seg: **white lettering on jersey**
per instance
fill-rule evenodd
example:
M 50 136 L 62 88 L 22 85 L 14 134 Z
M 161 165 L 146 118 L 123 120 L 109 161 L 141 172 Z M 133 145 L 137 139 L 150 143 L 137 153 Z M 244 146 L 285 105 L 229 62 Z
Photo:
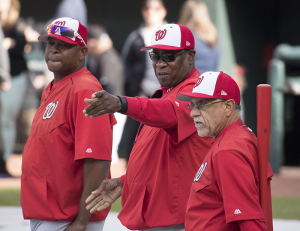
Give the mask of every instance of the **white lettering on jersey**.
M 198 182 L 206 167 L 208 163 L 209 162 L 205 162 L 204 164 L 203 162 L 195 176 L 194 181 L 194 182 Z
M 238 209 L 236 209 L 234 213 L 235 214 L 240 214 L 242 212 Z
M 179 107 L 179 104 L 176 100 L 175 102 L 178 107 Z
M 53 115 L 56 109 L 59 102 L 58 100 L 56 103 L 54 102 L 49 103 L 46 108 L 45 111 L 45 113 L 43 115 L 43 120 L 50 119 Z

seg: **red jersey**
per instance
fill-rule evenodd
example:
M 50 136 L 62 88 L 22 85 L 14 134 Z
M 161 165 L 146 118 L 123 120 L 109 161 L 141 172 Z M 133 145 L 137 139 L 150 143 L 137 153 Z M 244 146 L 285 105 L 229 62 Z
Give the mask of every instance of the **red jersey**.
M 195 82 L 199 76 L 198 70 L 194 69 L 186 79 L 178 85 L 170 89 L 159 90 L 153 96 L 151 100 L 144 97 L 126 98 L 128 102 L 128 110 L 126 114 L 143 123 L 143 128 L 138 136 L 131 152 L 125 180 L 122 192 L 122 209 L 118 217 L 124 226 L 130 229 L 135 230 L 169 226 L 185 223 L 185 215 L 187 202 L 191 185 L 195 174 L 210 146 L 213 138 L 202 138 L 198 136 L 193 119 L 190 116 L 190 111 L 187 107 L 188 103 L 176 100 L 176 95 L 185 92 L 189 92 L 193 89 Z
M 90 158 L 104 160 L 111 160 L 112 143 L 112 127 L 116 122 L 113 115 L 106 115 L 96 118 L 89 118 L 84 116 L 83 111 L 87 105 L 84 101 L 85 98 L 90 98 L 93 92 L 103 90 L 97 79 L 90 74 L 85 67 L 67 76 L 55 83 L 52 81 L 43 92 L 40 106 L 34 118 L 29 138 L 26 143 L 23 155 L 21 185 L 21 203 L 24 219 L 37 219 L 51 221 L 72 221 L 76 218 L 78 211 L 83 188 L 83 176 L 84 158 Z M 103 210 L 105 211 L 95 213 L 91 216 L 90 221 L 99 221 L 105 219 L 110 209 Z
M 259 202 L 259 170 L 258 159 L 257 138 L 240 119 L 226 127 L 219 133 L 206 156 L 194 179 L 191 190 L 187 208 L 186 221 L 186 231 L 214 231 L 218 230 L 239 231 L 240 229 L 239 223 L 233 221 L 252 220 L 261 220 L 265 219 L 264 214 Z M 274 175 L 269 165 L 268 177 Z

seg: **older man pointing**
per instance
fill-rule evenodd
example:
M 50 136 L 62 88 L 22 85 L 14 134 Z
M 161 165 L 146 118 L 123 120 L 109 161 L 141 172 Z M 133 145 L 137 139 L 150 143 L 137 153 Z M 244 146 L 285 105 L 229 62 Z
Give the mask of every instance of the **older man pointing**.
M 258 161 L 257 140 L 255 134 L 241 121 L 240 92 L 238 86 L 230 76 L 222 72 L 206 72 L 199 77 L 192 91 L 188 93 L 182 93 L 176 97 L 180 100 L 192 102 L 189 105 L 199 136 L 204 137 L 213 137 L 215 140 L 205 158 L 194 178 L 187 207 L 187 210 L 185 227 L 187 231 L 203 230 L 208 231 L 222 230 L 237 231 L 242 230 L 265 231 L 266 227 L 264 214 L 259 202 L 259 168 Z M 270 178 L 273 174 L 269 165 L 268 177 Z M 269 194 L 270 201 L 270 184 L 268 184 Z
M 94 117 L 109 113 L 120 112 L 132 117 L 142 123 L 138 132 L 130 157 L 126 175 L 119 178 L 106 181 L 101 184 L 100 188 L 89 197 L 87 201 L 90 204 L 86 207 L 92 212 L 103 209 L 111 204 L 122 194 L 122 209 L 118 216 L 124 226 L 132 230 L 184 230 L 186 206 L 193 177 L 201 163 L 212 141 L 212 138 L 200 138 L 197 133 L 186 102 L 181 102 L 176 99 L 177 94 L 191 91 L 200 74 L 195 68 L 194 59 L 195 54 L 194 47 L 194 36 L 187 27 L 176 24 L 166 24 L 158 28 L 152 35 L 151 46 L 143 48 L 142 50 L 154 49 L 150 54 L 155 74 L 161 86 L 160 90 L 156 91 L 150 99 L 143 97 L 130 97 L 114 96 L 102 91 L 94 94 L 94 99 L 86 100 L 90 105 L 85 110 L 86 115 Z

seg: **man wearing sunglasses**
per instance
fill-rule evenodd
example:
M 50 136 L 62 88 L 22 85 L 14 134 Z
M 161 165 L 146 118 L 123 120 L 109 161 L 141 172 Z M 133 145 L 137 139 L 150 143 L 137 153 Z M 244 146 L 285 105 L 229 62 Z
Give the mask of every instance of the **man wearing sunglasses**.
M 208 231 L 223 230 L 240 230 L 267 231 L 264 213 L 260 205 L 259 184 L 259 172 L 257 146 L 257 140 L 254 134 L 241 120 L 240 94 L 239 88 L 235 81 L 228 75 L 222 72 L 206 72 L 199 77 L 192 91 L 180 94 L 176 97 L 182 101 L 190 102 L 189 107 L 200 137 L 213 137 L 214 141 L 203 162 L 194 178 L 187 207 L 186 221 L 185 227 L 187 231 L 202 230 Z M 268 204 L 271 205 L 270 188 L 270 178 L 273 174 L 269 165 L 268 174 Z M 271 212 L 271 207 L 269 207 L 269 212 Z
M 150 56 L 155 74 L 161 86 L 161 90 L 156 91 L 150 99 L 143 97 L 133 97 L 113 96 L 104 91 L 93 93 L 93 99 L 84 100 L 90 104 L 84 111 L 86 116 L 95 117 L 109 113 L 119 112 L 130 116 L 141 123 L 130 157 L 126 175 L 119 178 L 106 181 L 87 199 L 87 209 L 92 212 L 99 211 L 106 208 L 116 200 L 122 194 L 122 209 L 118 217 L 125 226 L 132 230 L 151 230 L 160 231 L 167 230 L 184 231 L 186 205 L 193 177 L 201 163 L 212 141 L 212 138 L 200 138 L 197 133 L 186 102 L 181 102 L 176 99 L 176 94 L 191 91 L 200 73 L 195 69 L 194 58 L 195 54 L 194 47 L 194 36 L 187 27 L 176 24 L 166 24 L 157 28 L 153 33 L 150 46 L 140 49 L 143 51 L 151 49 Z
M 81 111 L 87 106 L 83 100 L 94 92 L 103 89 L 98 80 L 85 68 L 85 57 L 87 53 L 87 29 L 77 20 L 69 18 L 60 18 L 53 21 L 47 28 L 47 34 L 40 35 L 39 40 L 46 42 L 45 60 L 49 69 L 54 75 L 54 80 L 47 86 L 42 95 L 40 107 L 37 112 L 33 121 L 31 131 L 23 153 L 21 188 L 21 203 L 24 219 L 30 219 L 31 231 L 65 230 L 88 231 L 103 230 L 104 221 L 110 209 L 91 215 L 85 208 L 85 200 L 100 183 L 110 175 L 109 171 L 112 147 L 112 127 L 116 122 L 114 116 L 110 114 L 105 115 L 93 120 L 84 116 Z

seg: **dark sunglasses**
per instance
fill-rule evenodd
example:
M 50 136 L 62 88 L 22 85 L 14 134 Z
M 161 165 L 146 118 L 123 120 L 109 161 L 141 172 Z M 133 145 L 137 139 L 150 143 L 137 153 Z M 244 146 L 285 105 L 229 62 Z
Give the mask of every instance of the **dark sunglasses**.
M 153 52 L 149 52 L 150 59 L 154 62 L 156 62 L 161 58 L 162 61 L 167 62 L 171 62 L 175 61 L 176 57 L 177 57 L 183 54 L 188 51 L 187 49 L 182 52 L 177 54 L 171 53 L 165 53 L 161 55 L 159 55 Z
M 225 100 L 220 100 L 222 101 L 219 101 L 207 103 L 196 102 L 196 103 L 195 105 L 192 101 L 191 103 L 187 105 L 190 110 L 193 110 L 194 106 L 195 107 L 199 110 L 203 110 L 205 106 L 211 105 L 216 103 L 225 102 Z

